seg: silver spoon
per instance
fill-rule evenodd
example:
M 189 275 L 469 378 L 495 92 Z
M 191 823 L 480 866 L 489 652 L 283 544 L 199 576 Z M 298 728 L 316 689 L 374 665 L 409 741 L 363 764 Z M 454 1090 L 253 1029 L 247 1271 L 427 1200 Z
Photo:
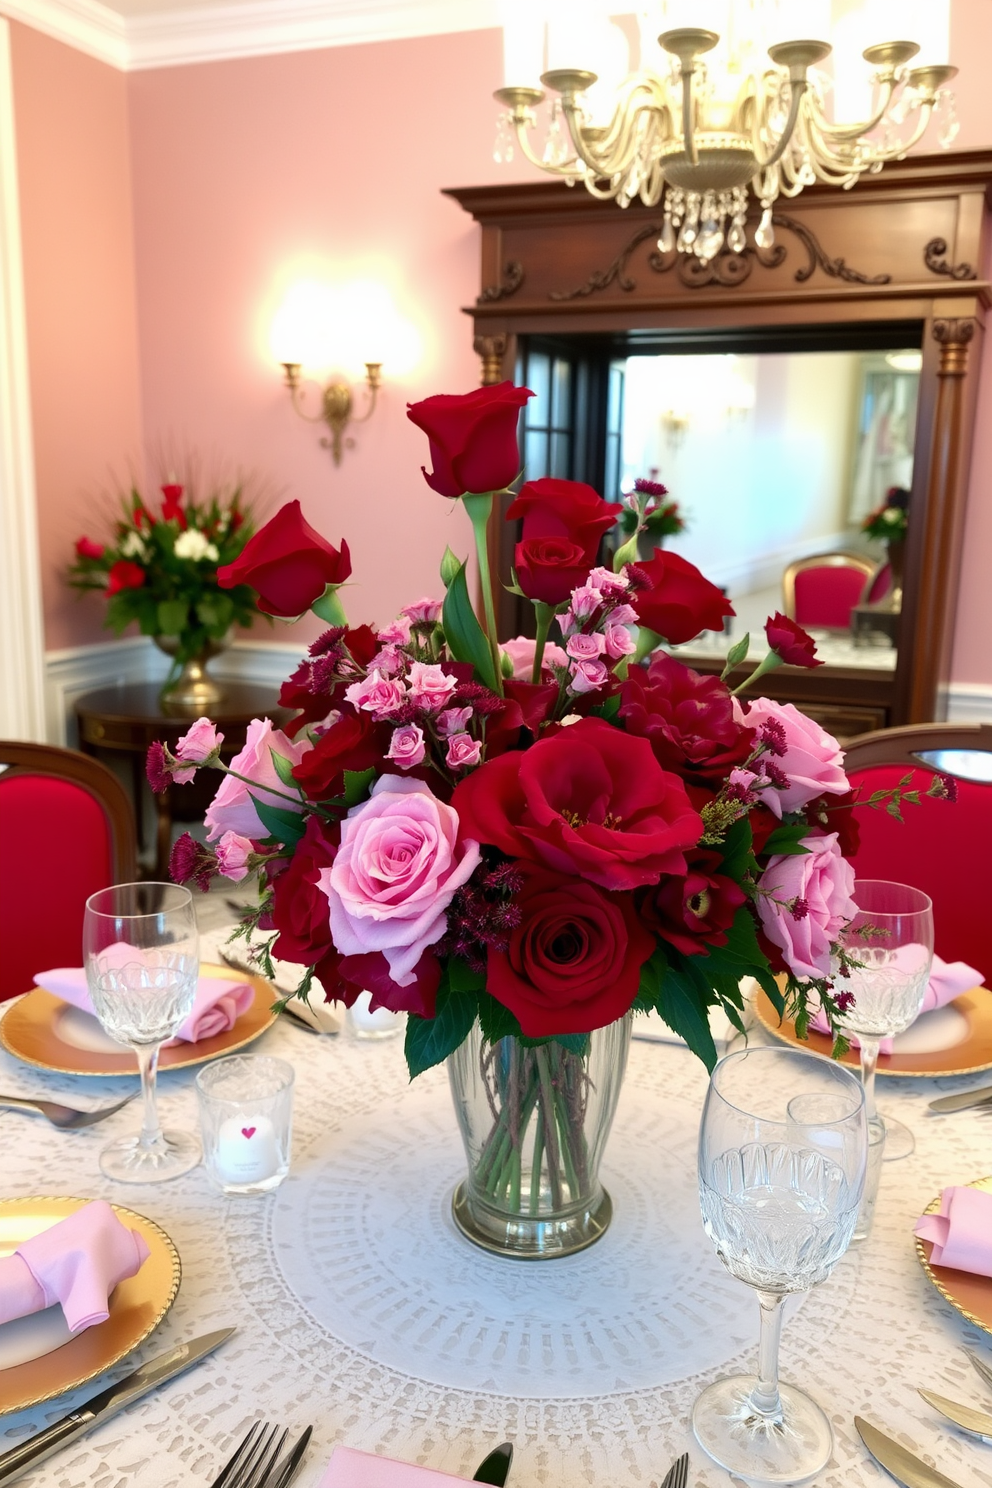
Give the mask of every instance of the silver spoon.
M 121 1109 L 136 1097 L 141 1091 L 135 1091 L 116 1104 L 93 1111 L 83 1111 L 57 1103 L 0 1094 L 0 1107 L 17 1108 L 25 1107 L 37 1111 L 60 1130 L 78 1130 L 97 1124 Z

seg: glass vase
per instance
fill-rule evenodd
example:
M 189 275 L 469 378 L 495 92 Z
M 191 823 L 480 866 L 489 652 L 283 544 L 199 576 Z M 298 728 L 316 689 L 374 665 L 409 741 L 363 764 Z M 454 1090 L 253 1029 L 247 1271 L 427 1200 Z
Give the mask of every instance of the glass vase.
M 468 1161 L 468 1174 L 455 1191 L 451 1207 L 456 1225 L 470 1240 L 489 1251 L 523 1259 L 547 1259 L 574 1253 L 594 1243 L 605 1233 L 612 1215 L 611 1199 L 598 1180 L 599 1166 L 615 1114 L 629 1049 L 632 1014 L 589 1035 L 586 1053 L 578 1054 L 556 1041 L 534 1047 L 513 1036 L 485 1043 L 478 1021 L 460 1047 L 448 1059 L 449 1082 Z

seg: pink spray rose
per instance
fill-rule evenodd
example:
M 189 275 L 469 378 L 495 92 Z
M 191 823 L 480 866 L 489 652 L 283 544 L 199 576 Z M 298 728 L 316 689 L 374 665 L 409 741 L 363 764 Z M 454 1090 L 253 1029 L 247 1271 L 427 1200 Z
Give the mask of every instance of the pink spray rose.
M 378 635 L 379 641 L 384 645 L 406 645 L 410 639 L 410 622 L 404 615 L 379 630 Z
M 605 637 L 599 633 L 588 634 L 578 633 L 569 637 L 566 644 L 566 653 L 569 657 L 579 661 L 594 660 L 602 656 L 605 650 Z
M 808 849 L 807 853 L 772 856 L 759 881 L 758 912 L 765 934 L 782 952 L 789 969 L 798 977 L 823 977 L 830 973 L 830 947 L 841 929 L 858 911 L 852 897 L 855 879 L 854 868 L 841 855 L 837 833 L 804 837 L 800 845 Z
M 623 624 L 607 624 L 605 631 L 605 647 L 607 656 L 615 660 L 625 656 L 633 654 L 636 650 L 636 642 L 628 629 Z
M 212 722 L 207 717 L 200 717 L 177 742 L 174 752 L 177 758 L 195 764 L 201 764 L 219 751 L 224 735 L 218 732 Z
M 609 671 L 601 659 L 573 660 L 571 679 L 568 690 L 575 695 L 585 694 L 596 690 L 605 685 L 609 678 Z
M 536 644 L 535 639 L 521 636 L 501 644 L 502 651 L 509 657 L 513 667 L 513 679 L 527 682 L 531 682 Z M 542 667 L 559 666 L 568 666 L 568 659 L 563 650 L 553 643 L 546 643 L 542 659 Z
M 387 678 L 376 668 L 364 680 L 351 684 L 345 691 L 345 697 L 355 708 L 372 713 L 376 720 L 386 719 L 404 705 L 407 700 L 405 683 Z
M 473 710 L 471 706 L 466 706 L 446 709 L 439 714 L 435 721 L 436 731 L 440 737 L 449 737 L 455 734 L 466 731 L 468 723 L 472 716 Z
M 763 697 L 752 701 L 743 718 L 744 723 L 760 733 L 765 724 L 771 723 L 776 738 L 784 740 L 774 752 L 775 763 L 788 779 L 788 788 L 769 787 L 761 793 L 762 800 L 779 818 L 784 811 L 794 811 L 824 793 L 842 795 L 851 788 L 842 766 L 843 755 L 837 741 L 792 704 L 783 704 Z
M 419 706 L 431 709 L 444 707 L 458 686 L 457 678 L 444 672 L 440 665 L 417 662 L 413 662 L 410 668 L 408 681 L 411 701 Z
M 468 880 L 480 860 L 479 844 L 475 840 L 458 841 L 458 813 L 436 798 L 425 782 L 404 776 L 381 775 L 368 800 L 351 809 L 342 825 L 340 846 L 332 866 L 322 869 L 316 881 L 329 900 L 331 932 L 336 950 L 345 956 L 382 952 L 393 981 L 403 987 L 416 981 L 415 968 L 427 948 L 444 935 L 448 921 L 445 912 L 456 890 Z
M 426 751 L 423 730 L 417 725 L 407 725 L 394 729 L 386 756 L 402 769 L 411 768 L 423 762 Z
M 216 842 L 228 830 L 255 841 L 271 835 L 259 818 L 251 795 L 257 796 L 263 803 L 287 810 L 302 811 L 305 802 L 279 780 L 270 752 L 275 751 L 297 765 L 313 746 L 306 737 L 294 742 L 267 720 L 255 720 L 249 724 L 244 749 L 230 762 L 230 774 L 226 774 L 204 817 L 209 842 Z M 248 777 L 249 784 L 235 776 Z
M 442 602 L 426 597 L 402 608 L 401 614 L 409 621 L 410 625 L 433 625 L 440 619 L 442 608 Z
M 481 741 L 472 739 L 467 732 L 453 734 L 449 739 L 446 755 L 446 763 L 449 768 L 455 770 L 467 768 L 478 764 L 481 757 Z
M 217 869 L 220 874 L 234 881 L 239 881 L 245 878 L 248 872 L 248 859 L 253 850 L 251 841 L 231 830 L 223 834 L 217 846 Z

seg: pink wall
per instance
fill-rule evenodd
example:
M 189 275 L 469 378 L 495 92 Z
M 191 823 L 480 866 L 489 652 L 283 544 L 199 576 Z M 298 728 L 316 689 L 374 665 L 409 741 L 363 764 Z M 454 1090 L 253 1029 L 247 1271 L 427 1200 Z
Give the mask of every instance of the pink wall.
M 25 26 L 11 22 L 13 74 L 31 390 L 47 648 L 60 648 L 104 638 L 101 607 L 90 597 L 79 600 L 62 578 L 76 535 L 100 528 L 94 510 L 115 466 L 119 471 L 141 451 L 138 353 L 129 164 L 126 78 L 119 72 Z

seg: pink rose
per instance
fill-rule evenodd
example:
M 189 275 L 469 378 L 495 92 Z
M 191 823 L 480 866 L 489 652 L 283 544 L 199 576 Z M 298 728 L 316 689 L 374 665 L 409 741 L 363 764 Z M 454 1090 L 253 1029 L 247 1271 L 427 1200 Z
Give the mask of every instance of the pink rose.
M 610 613 L 608 619 L 610 625 L 627 627 L 638 625 L 636 612 L 631 605 L 625 603 L 617 606 Z
M 408 699 L 404 682 L 389 679 L 374 668 L 364 680 L 351 684 L 345 691 L 345 697 L 354 707 L 372 713 L 376 720 L 386 719 L 404 705 Z
M 233 761 L 204 817 L 209 842 L 215 842 L 228 830 L 255 841 L 271 835 L 259 818 L 252 797 L 252 793 L 265 804 L 285 810 L 304 811 L 304 801 L 280 781 L 272 760 L 273 750 L 297 765 L 313 746 L 306 737 L 294 742 L 268 720 L 255 720 L 248 727 L 245 746 Z
M 421 707 L 430 709 L 441 708 L 447 703 L 458 685 L 457 678 L 445 673 L 439 664 L 431 664 L 420 662 L 415 662 L 411 665 L 408 679 L 411 701 Z
M 211 756 L 218 752 L 225 736 L 218 732 L 210 720 L 201 716 L 177 742 L 174 753 L 176 757 L 194 764 L 202 764 Z
M 234 881 L 240 881 L 246 877 L 249 871 L 248 862 L 249 856 L 253 851 L 253 845 L 249 839 L 229 830 L 225 832 L 218 843 L 216 855 L 218 873 Z
M 390 742 L 386 757 L 403 769 L 413 768 L 423 762 L 426 753 L 424 735 L 422 729 L 415 725 L 405 725 L 394 730 Z
M 388 643 L 370 659 L 369 670 L 378 670 L 383 677 L 392 678 L 403 669 L 404 659 L 397 646 Z
M 618 573 L 604 567 L 596 567 L 591 570 L 588 577 L 587 585 L 600 591 L 604 599 L 612 598 L 624 593 L 630 588 L 630 581 L 625 568 Z
M 480 761 L 482 748 L 481 741 L 472 739 L 468 733 L 456 733 L 449 738 L 446 756 L 446 763 L 449 768 L 455 770 L 477 765 Z
M 636 643 L 630 632 L 624 625 L 611 623 L 606 625 L 605 634 L 605 648 L 607 656 L 615 660 L 625 656 L 633 654 L 636 650 Z
M 341 843 L 333 864 L 320 872 L 317 882 L 329 900 L 331 933 L 336 950 L 344 956 L 381 952 L 388 963 L 390 978 L 401 987 L 415 982 L 415 969 L 427 947 L 437 942 L 447 930 L 446 910 L 456 890 L 468 880 L 480 860 L 479 844 L 473 840 L 458 842 L 458 812 L 435 797 L 425 781 L 396 775 L 384 775 L 377 781 L 368 800 L 351 809 L 341 828 Z
M 599 659 L 573 661 L 570 681 L 568 691 L 577 695 L 591 692 L 605 685 L 609 678 L 609 673 L 605 664 Z
M 759 881 L 757 909 L 765 934 L 782 952 L 789 969 L 798 977 L 820 977 L 830 975 L 830 947 L 841 929 L 858 912 L 852 897 L 855 879 L 854 868 L 841 855 L 837 833 L 807 836 L 801 843 L 808 853 L 772 856 Z
M 588 583 L 573 590 L 570 597 L 569 608 L 572 615 L 580 620 L 589 619 L 599 608 L 603 602 L 603 593 L 597 586 Z
M 439 714 L 435 722 L 436 731 L 440 737 L 447 737 L 465 731 L 473 713 L 471 705 L 463 707 L 446 709 Z
M 384 645 L 406 645 L 410 638 L 410 622 L 403 615 L 378 631 L 378 640 Z
M 569 637 L 565 649 L 568 657 L 578 661 L 595 660 L 603 655 L 605 648 L 605 637 L 600 633 L 587 634 L 579 633 Z
M 412 604 L 402 608 L 401 615 L 407 618 L 411 626 L 418 625 L 433 625 L 440 619 L 442 608 L 442 602 L 429 598 L 424 598 Z
M 763 697 L 752 701 L 743 718 L 744 723 L 760 733 L 766 723 L 771 722 L 776 738 L 783 741 L 768 758 L 772 758 L 789 780 L 786 788 L 771 786 L 761 792 L 762 801 L 780 818 L 784 811 L 795 811 L 822 794 L 845 794 L 851 787 L 842 766 L 843 756 L 837 741 L 792 704 L 783 704 Z
M 513 679 L 527 682 L 531 682 L 536 644 L 534 638 L 519 637 L 501 644 L 501 649 L 510 659 L 513 666 Z M 559 666 L 568 666 L 568 659 L 563 650 L 553 643 L 546 643 L 543 654 L 542 667 Z

